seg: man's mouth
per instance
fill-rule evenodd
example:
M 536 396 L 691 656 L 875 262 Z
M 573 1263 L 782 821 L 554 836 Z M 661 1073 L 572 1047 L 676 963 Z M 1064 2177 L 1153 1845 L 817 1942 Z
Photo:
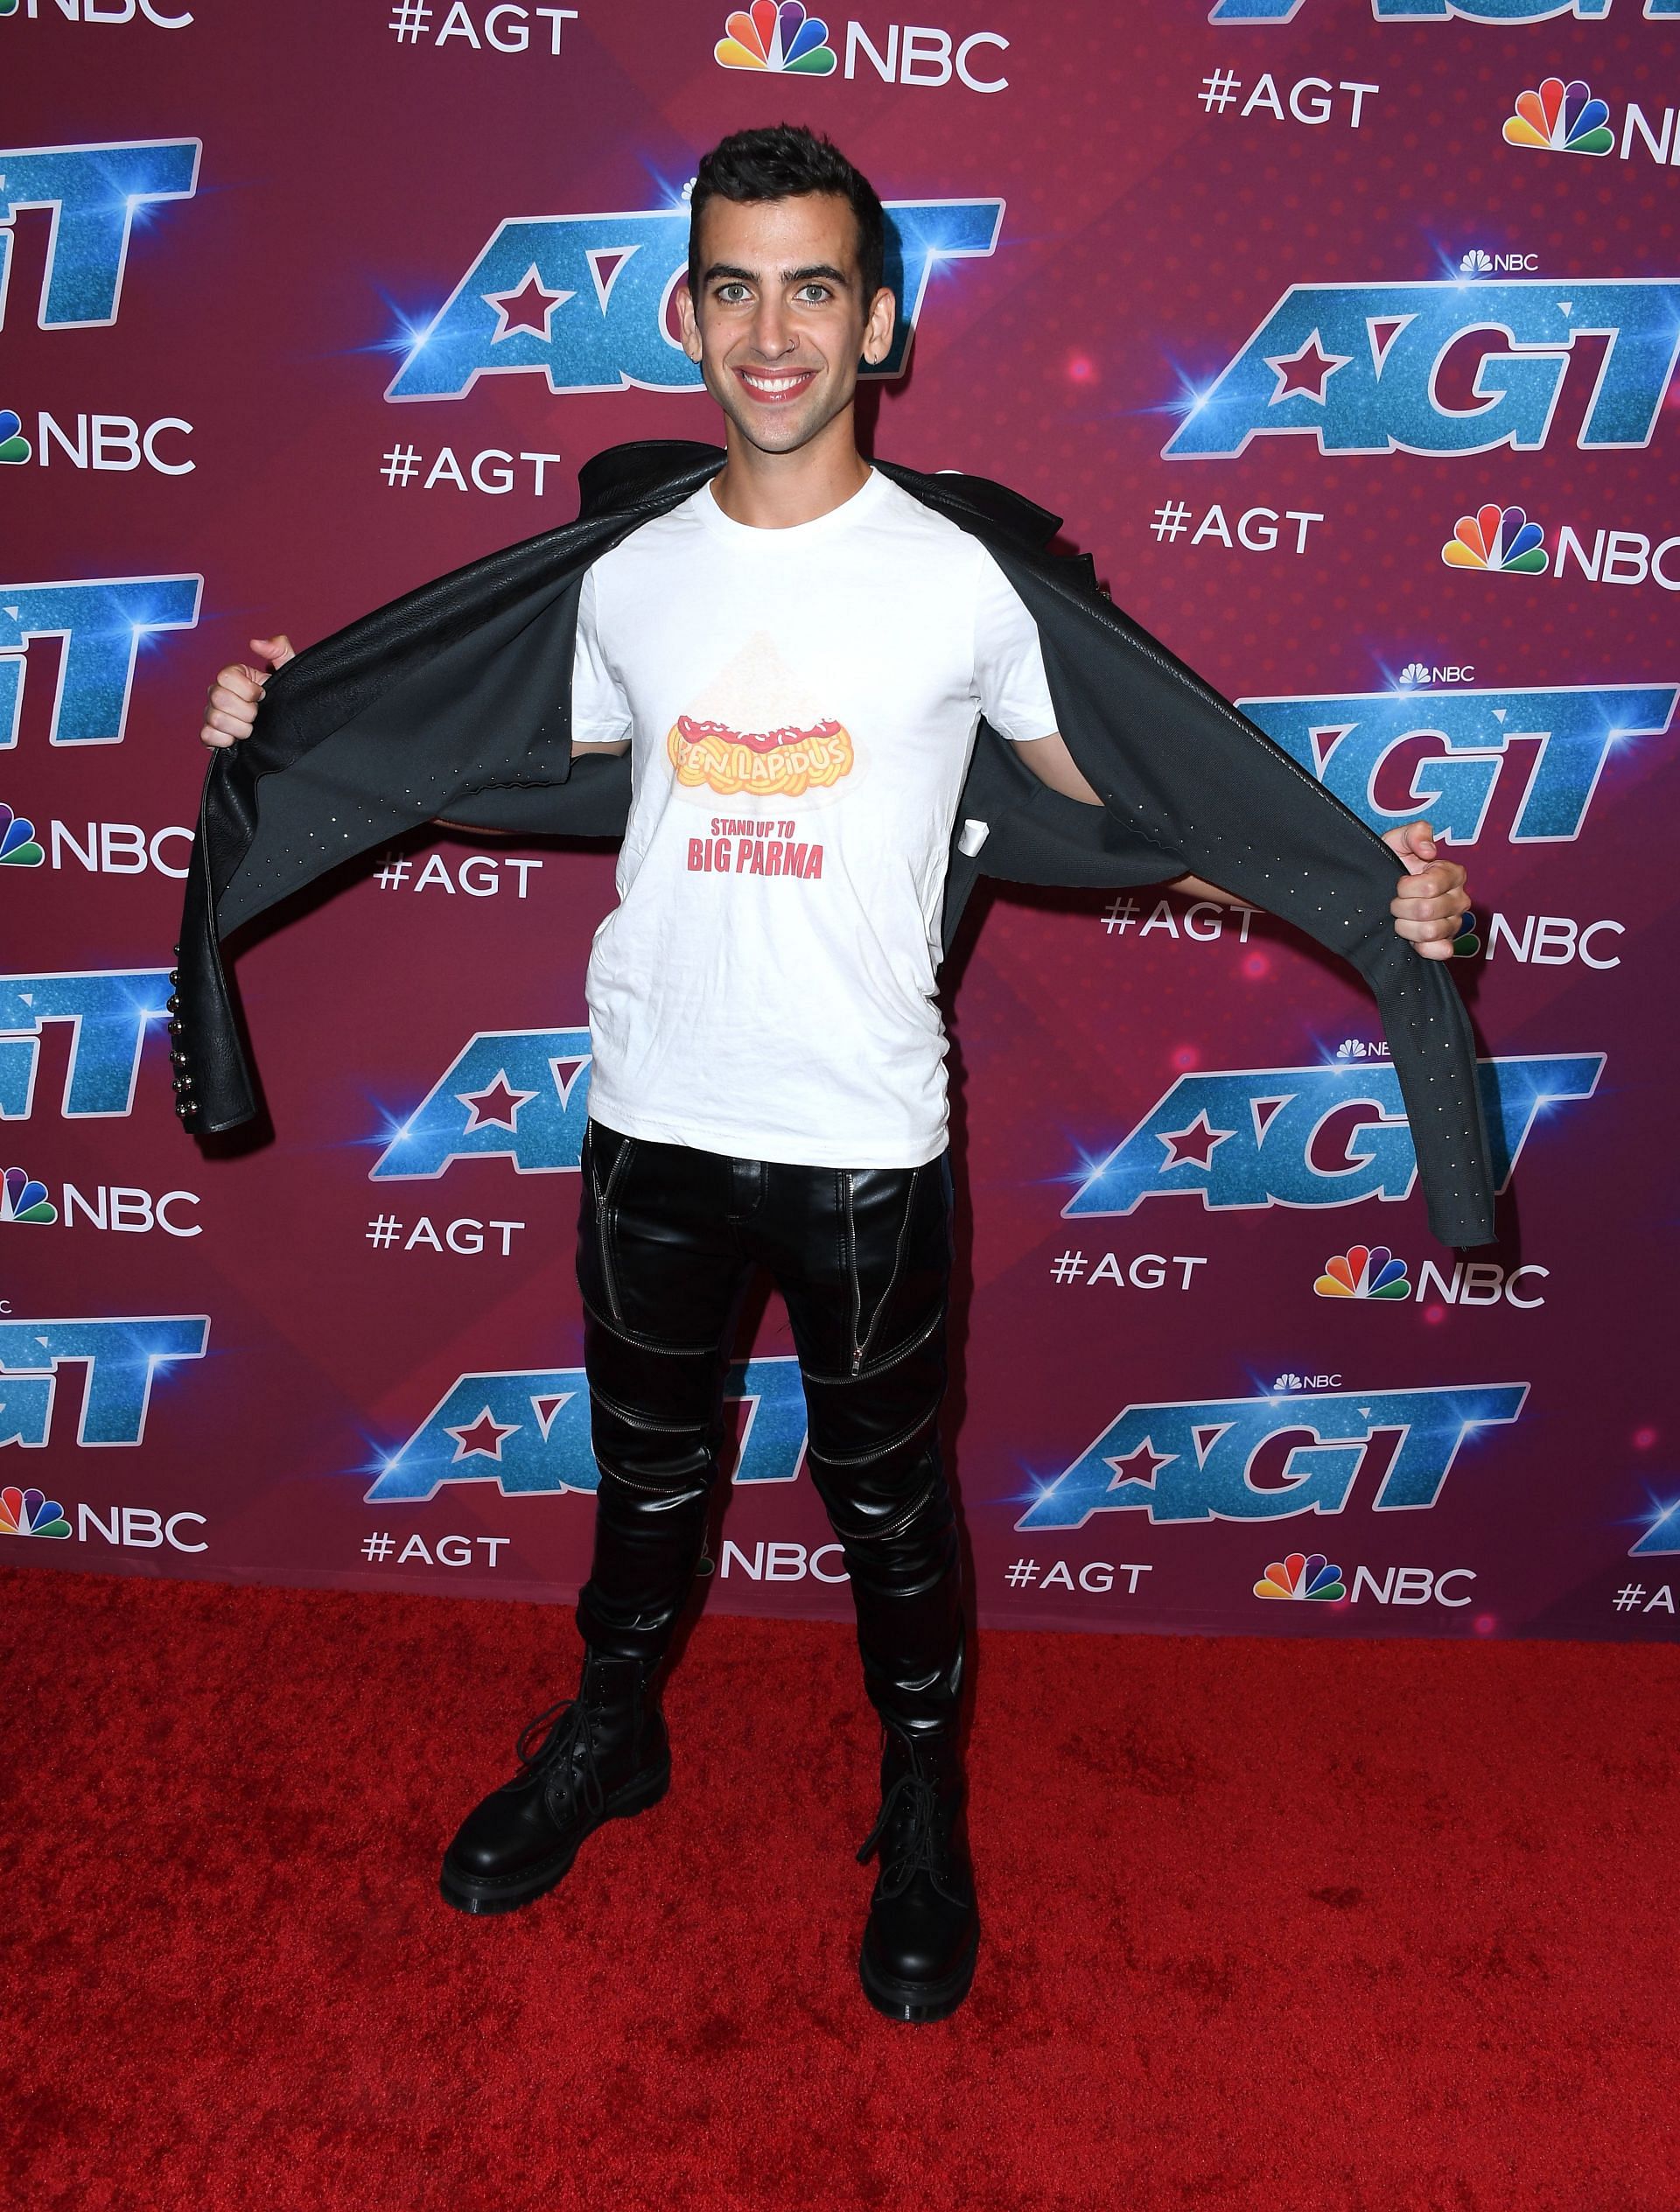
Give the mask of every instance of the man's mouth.
M 783 403 L 802 395 L 814 381 L 818 372 L 814 368 L 779 371 L 739 368 L 735 372 L 751 396 L 761 402 L 772 404 Z

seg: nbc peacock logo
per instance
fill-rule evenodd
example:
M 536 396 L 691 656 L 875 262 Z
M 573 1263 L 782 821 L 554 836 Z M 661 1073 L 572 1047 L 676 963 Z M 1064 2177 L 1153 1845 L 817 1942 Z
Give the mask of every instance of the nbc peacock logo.
M 0 1491 L 0 1535 L 62 1539 L 70 1537 L 73 1530 L 60 1502 L 48 1500 L 40 1489 L 8 1487 Z
M 1345 1253 L 1330 1257 L 1314 1284 L 1315 1294 L 1328 1298 L 1396 1301 L 1406 1299 L 1411 1290 L 1406 1262 L 1392 1254 L 1389 1248 L 1355 1245 Z
M 1291 1554 L 1284 1561 L 1269 1564 L 1264 1578 L 1254 1586 L 1254 1594 L 1261 1599 L 1311 1601 L 1334 1601 L 1346 1596 L 1341 1568 L 1328 1562 L 1325 1555 Z
M 1549 556 L 1544 546 L 1543 528 L 1528 519 L 1525 510 L 1516 506 L 1504 508 L 1490 503 L 1458 519 L 1452 537 L 1441 547 L 1443 563 L 1456 568 L 1504 573 L 1542 574 L 1548 569 Z
M 50 1200 L 45 1186 L 29 1176 L 22 1167 L 13 1166 L 6 1168 L 0 1187 L 0 1223 L 50 1224 L 58 1221 L 58 1209 Z
M 0 866 L 34 867 L 43 864 L 45 855 L 42 846 L 36 839 L 33 822 L 14 813 L 10 807 L 0 802 Z
M 828 44 L 828 25 L 822 19 L 809 15 L 800 0 L 753 0 L 750 9 L 732 12 L 725 20 L 725 35 L 714 47 L 714 58 L 722 67 L 826 77 L 837 66 L 836 54 Z
M 1522 92 L 1512 114 L 1503 123 L 1502 136 L 1508 144 L 1527 149 L 1564 151 L 1597 157 L 1607 156 L 1614 145 L 1614 133 L 1607 126 L 1607 103 L 1592 96 L 1586 81 L 1577 80 L 1567 82 L 1550 75 L 1536 89 Z
M 28 462 L 32 458 L 32 449 L 28 439 L 22 436 L 22 420 L 14 410 L 0 409 L 0 464 L 18 465 Z

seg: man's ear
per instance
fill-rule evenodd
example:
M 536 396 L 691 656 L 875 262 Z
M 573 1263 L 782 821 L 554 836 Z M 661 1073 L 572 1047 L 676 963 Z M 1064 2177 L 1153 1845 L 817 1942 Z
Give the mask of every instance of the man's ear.
M 702 358 L 702 346 L 693 297 L 688 277 L 684 276 L 679 284 L 676 301 L 681 340 L 684 351 L 691 360 L 698 364 Z
M 878 290 L 871 305 L 865 326 L 862 352 L 864 363 L 871 367 L 878 367 L 890 351 L 896 321 L 896 302 L 892 289 L 884 286 Z

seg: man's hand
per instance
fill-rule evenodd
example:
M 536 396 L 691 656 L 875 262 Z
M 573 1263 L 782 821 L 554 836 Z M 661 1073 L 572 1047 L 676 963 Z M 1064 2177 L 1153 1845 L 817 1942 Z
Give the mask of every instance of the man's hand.
M 231 664 L 220 669 L 208 694 L 205 721 L 200 733 L 202 743 L 211 747 L 225 747 L 250 734 L 264 691 L 266 678 L 296 654 L 289 639 L 283 634 L 272 638 L 250 640 L 251 648 L 266 665 Z
M 1417 944 L 1421 956 L 1432 959 L 1452 958 L 1452 942 L 1460 933 L 1460 919 L 1471 906 L 1464 867 L 1439 858 L 1430 822 L 1420 820 L 1385 832 L 1382 840 L 1401 858 L 1409 872 L 1401 878 L 1390 907 L 1396 934 Z

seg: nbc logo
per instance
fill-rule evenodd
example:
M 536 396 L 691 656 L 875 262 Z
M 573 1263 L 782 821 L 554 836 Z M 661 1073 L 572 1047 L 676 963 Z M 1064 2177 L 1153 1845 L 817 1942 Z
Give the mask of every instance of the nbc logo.
M 0 464 L 19 464 L 28 462 L 32 456 L 32 448 L 28 440 L 21 435 L 21 419 L 15 410 L 0 409 Z
M 1346 1254 L 1331 1256 L 1314 1284 L 1315 1293 L 1321 1297 L 1392 1301 L 1407 1298 L 1411 1290 L 1405 1261 L 1393 1256 L 1388 1248 L 1354 1246 Z
M 1460 264 L 1460 273 L 1468 276 L 1479 276 L 1489 273 L 1493 268 L 1493 259 L 1486 248 L 1476 248 L 1467 250 L 1462 256 Z
M 713 49 L 716 61 L 725 68 L 826 76 L 836 70 L 836 54 L 828 44 L 828 25 L 822 19 L 809 16 L 800 0 L 753 0 L 750 10 L 732 12 L 725 20 L 725 36 Z
M 1555 76 L 1546 78 L 1536 90 L 1524 90 L 1516 100 L 1515 112 L 1504 122 L 1502 135 L 1508 144 L 1522 148 L 1568 151 L 1592 156 L 1606 156 L 1614 145 L 1614 132 L 1607 127 L 1608 108 L 1603 101 L 1592 97 L 1586 82 L 1577 80 L 1567 84 Z
M 50 1200 L 45 1186 L 31 1178 L 22 1167 L 13 1166 L 6 1168 L 0 1189 L 0 1223 L 49 1224 L 58 1221 L 58 1209 Z
M 1340 1567 L 1327 1562 L 1324 1555 L 1290 1555 L 1285 1561 L 1270 1564 L 1263 1579 L 1254 1585 L 1254 1594 L 1261 1599 L 1332 1601 L 1342 1599 L 1347 1594 Z
M 1523 508 L 1488 504 L 1458 520 L 1452 537 L 1442 546 L 1441 558 L 1446 564 L 1457 568 L 1528 574 L 1544 574 L 1550 558 L 1543 545 L 1544 530 L 1528 519 Z
M 0 802 L 0 866 L 35 867 L 43 864 L 45 858 L 43 848 L 35 837 L 33 822 L 26 817 L 16 815 L 9 806 Z
M 0 1491 L 0 1535 L 65 1539 L 70 1537 L 73 1531 L 60 1503 L 47 1500 L 40 1489 L 8 1487 Z
M 1456 957 L 1472 957 L 1480 951 L 1482 942 L 1477 920 L 1474 912 L 1466 911 L 1460 919 L 1460 930 L 1452 945 L 1452 955 Z
M 1414 661 L 1401 670 L 1398 681 L 1401 684 L 1411 686 L 1426 684 L 1430 681 L 1429 668 L 1420 662 Z

